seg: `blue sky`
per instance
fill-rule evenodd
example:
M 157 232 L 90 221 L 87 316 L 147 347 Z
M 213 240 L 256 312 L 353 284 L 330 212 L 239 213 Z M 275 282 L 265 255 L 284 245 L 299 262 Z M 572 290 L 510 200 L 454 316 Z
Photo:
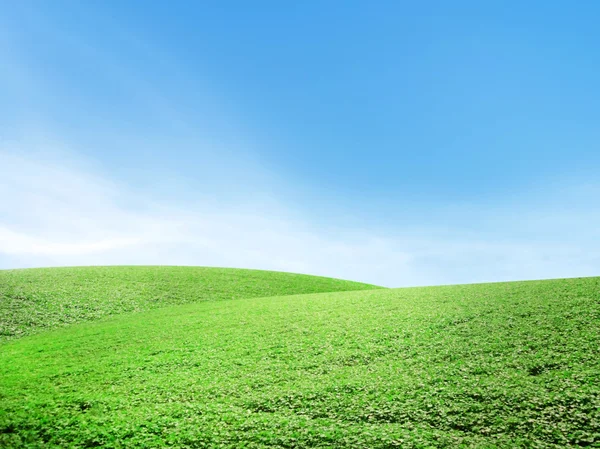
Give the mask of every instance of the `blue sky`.
M 395 286 L 572 276 L 599 275 L 600 127 L 599 6 L 594 2 L 294 2 L 5 1 L 0 16 L 0 190 L 0 268 L 53 265 L 138 263 L 235 266 L 296 271 L 357 279 Z

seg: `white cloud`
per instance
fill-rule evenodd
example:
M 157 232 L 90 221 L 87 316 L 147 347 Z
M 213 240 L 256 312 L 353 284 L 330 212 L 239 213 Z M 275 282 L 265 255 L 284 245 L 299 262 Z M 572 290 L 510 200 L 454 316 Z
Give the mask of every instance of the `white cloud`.
M 0 153 L 0 195 L 7 200 L 0 203 L 0 261 L 5 269 L 14 266 L 113 264 L 171 264 L 231 266 L 272 269 L 368 279 L 369 275 L 364 265 L 370 260 L 374 269 L 379 254 L 387 251 L 380 241 L 359 236 L 347 241 L 311 231 L 306 224 L 290 221 L 288 211 L 272 202 L 221 207 L 196 202 L 173 205 L 138 196 L 127 189 L 64 160 L 52 161 L 5 152 Z M 403 262 L 402 254 L 396 254 L 396 262 Z M 122 205 L 135 203 L 135 209 Z M 357 272 L 361 265 L 366 273 Z
M 586 207 L 569 209 L 568 220 L 557 207 L 525 213 L 526 205 L 515 205 L 516 216 L 510 216 L 510 210 L 488 208 L 477 212 L 482 227 L 477 234 L 454 229 L 390 230 L 384 234 L 362 229 L 346 229 L 341 226 L 322 227 L 297 219 L 298 214 L 275 202 L 217 205 L 213 203 L 155 200 L 132 192 L 125 186 L 91 172 L 89 168 L 63 158 L 58 159 L 3 151 L 0 157 L 0 267 L 125 264 L 197 265 L 256 268 L 300 272 L 359 280 L 389 286 L 399 286 L 593 275 L 598 275 L 600 247 L 594 225 L 594 210 Z M 576 236 L 565 234 L 574 227 L 579 231 Z M 472 212 L 465 220 L 475 219 Z
M 116 238 L 91 241 L 82 241 L 77 243 L 59 242 L 39 238 L 22 233 L 16 232 L 6 228 L 0 227 L 0 247 L 3 252 L 7 254 L 28 255 L 59 255 L 63 256 L 92 254 L 104 252 L 138 244 L 141 242 L 140 239 L 132 238 Z

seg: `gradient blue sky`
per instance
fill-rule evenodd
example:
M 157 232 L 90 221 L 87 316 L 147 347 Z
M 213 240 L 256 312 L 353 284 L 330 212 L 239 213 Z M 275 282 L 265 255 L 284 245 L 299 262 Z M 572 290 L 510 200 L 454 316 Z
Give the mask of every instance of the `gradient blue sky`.
M 600 5 L 596 2 L 509 1 L 379 2 L 268 2 L 0 1 L 0 195 L 0 268 L 52 265 L 145 263 L 236 266 L 296 271 L 351 278 L 394 286 L 572 276 L 600 275 L 600 87 L 600 27 Z

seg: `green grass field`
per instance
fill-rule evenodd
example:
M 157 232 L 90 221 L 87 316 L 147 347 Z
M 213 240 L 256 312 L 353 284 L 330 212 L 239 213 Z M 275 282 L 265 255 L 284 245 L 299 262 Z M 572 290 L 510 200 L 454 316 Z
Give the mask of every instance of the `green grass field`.
M 227 300 L 231 299 L 378 288 L 370 285 L 336 279 L 270 271 L 200 267 L 150 267 L 131 266 L 127 267 L 89 267 L 13 270 L 0 270 L 0 341 L 79 322 L 95 320 L 106 316 L 129 312 L 137 312 L 172 305 L 211 300 Z
M 400 289 L 377 289 L 284 296 L 308 288 L 365 286 L 305 278 L 282 279 L 275 297 L 252 297 L 230 301 L 201 301 L 207 297 L 192 294 L 194 282 L 174 282 L 162 288 L 159 284 L 173 278 L 157 273 L 171 268 L 149 268 L 148 279 L 138 285 L 152 285 L 156 294 L 147 294 L 139 309 L 155 306 L 148 298 L 168 296 L 160 305 L 181 302 L 185 304 L 125 314 L 46 331 L 0 344 L 0 447 L 34 447 L 331 448 L 436 448 L 440 447 L 515 448 L 600 447 L 600 278 L 593 278 Z M 70 291 L 87 279 L 92 285 L 89 292 L 121 291 L 109 285 L 114 280 L 134 298 L 136 287 L 115 269 L 111 276 L 94 279 L 94 269 L 85 274 L 56 270 L 51 283 L 41 270 L 3 272 L 0 279 L 11 278 L 9 292 L 26 291 L 22 302 L 40 295 L 66 305 L 60 291 L 85 308 L 86 294 Z M 264 283 L 257 278 L 276 275 L 268 272 L 243 272 L 263 287 L 246 290 L 241 273 L 230 274 L 241 283 L 230 288 L 264 296 Z M 139 308 L 107 306 L 105 315 Z M 240 298 L 229 291 L 211 299 Z M 44 316 L 45 304 L 36 302 L 34 309 Z

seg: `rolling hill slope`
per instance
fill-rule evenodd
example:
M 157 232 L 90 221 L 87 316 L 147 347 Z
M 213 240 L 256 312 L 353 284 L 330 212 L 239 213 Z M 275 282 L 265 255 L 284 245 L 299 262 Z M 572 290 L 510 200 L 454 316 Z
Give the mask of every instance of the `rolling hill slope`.
M 11 447 L 117 447 L 255 448 L 262 447 L 293 448 L 316 447 L 349 448 L 503 447 L 554 448 L 600 446 L 600 278 L 346 292 L 188 304 L 77 325 L 12 341 L 0 347 L 0 445 Z
M 0 270 L 0 341 L 18 337 L 40 331 L 126 312 L 141 311 L 172 305 L 201 301 L 288 295 L 310 293 L 380 288 L 375 286 L 337 279 L 289 273 L 255 270 L 196 267 L 138 266 L 119 266 L 115 267 L 90 267 L 11 270 Z

